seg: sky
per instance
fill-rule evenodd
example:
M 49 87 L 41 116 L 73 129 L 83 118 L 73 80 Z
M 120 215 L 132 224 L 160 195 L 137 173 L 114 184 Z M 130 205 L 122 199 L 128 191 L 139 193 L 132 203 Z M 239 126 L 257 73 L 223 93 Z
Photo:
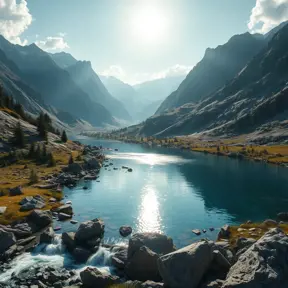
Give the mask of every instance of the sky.
M 282 22 L 288 19 L 288 0 L 80 0 L 0 0 L 0 33 L 10 41 L 22 45 L 35 43 L 42 49 L 51 53 L 63 51 L 70 53 L 78 60 L 90 60 L 96 73 L 108 76 L 114 76 L 127 83 L 134 84 L 155 79 L 187 74 L 201 59 L 208 47 L 213 48 L 226 42 L 234 35 L 247 32 L 256 33 L 265 33 Z

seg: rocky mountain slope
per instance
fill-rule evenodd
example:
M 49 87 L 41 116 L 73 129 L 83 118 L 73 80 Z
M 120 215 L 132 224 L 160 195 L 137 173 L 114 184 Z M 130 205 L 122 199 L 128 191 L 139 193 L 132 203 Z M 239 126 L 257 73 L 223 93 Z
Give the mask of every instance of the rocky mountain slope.
M 37 91 L 46 105 L 53 106 L 58 110 L 67 112 L 75 118 L 83 119 L 96 126 L 102 126 L 106 124 L 116 125 L 117 123 L 110 113 L 105 107 L 98 103 L 93 102 L 85 92 L 74 83 L 68 72 L 62 69 L 53 61 L 49 55 L 34 44 L 27 46 L 21 46 L 12 44 L 0 35 L 0 48 L 10 62 L 10 67 L 14 65 L 14 71 L 17 70 L 19 77 L 30 89 L 29 97 L 34 94 L 30 91 Z M 12 82 L 10 86 L 15 86 L 13 80 Z M 15 93 L 11 93 L 14 98 Z M 38 95 L 37 99 L 41 99 Z M 41 107 L 45 104 L 41 103 Z
M 270 41 L 263 49 L 248 62 L 236 76 L 221 88 L 212 93 L 205 99 L 201 101 L 188 103 L 166 113 L 162 115 L 156 115 L 150 118 L 141 126 L 130 128 L 131 133 L 136 133 L 142 135 L 157 135 L 161 136 L 180 135 L 185 135 L 193 133 L 206 131 L 214 135 L 229 135 L 245 133 L 264 128 L 267 123 L 273 123 L 280 128 L 282 121 L 286 120 L 288 115 L 287 108 L 288 58 L 288 24 L 278 31 Z

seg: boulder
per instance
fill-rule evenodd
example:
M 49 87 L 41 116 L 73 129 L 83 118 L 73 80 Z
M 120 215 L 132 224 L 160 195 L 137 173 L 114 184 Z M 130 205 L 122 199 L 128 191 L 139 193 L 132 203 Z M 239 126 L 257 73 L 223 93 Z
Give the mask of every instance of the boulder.
M 218 235 L 218 239 L 224 239 L 222 238 L 226 239 L 229 238 L 231 232 L 230 230 L 230 226 L 228 225 L 224 225 L 220 230 Z
M 129 279 L 134 280 L 144 281 L 149 280 L 158 281 L 162 280 L 159 274 L 157 265 L 158 255 L 144 245 L 133 254 L 131 258 L 129 258 L 128 262 L 125 268 L 125 272 Z
M 66 204 L 64 205 L 63 205 L 57 208 L 56 210 L 58 213 L 62 213 L 70 215 L 73 215 L 73 209 L 71 205 L 70 204 Z
M 84 271 L 80 272 L 80 277 L 85 287 L 89 287 L 94 288 L 94 287 L 103 288 L 109 287 L 115 284 L 119 283 L 119 278 L 108 274 L 104 274 L 100 272 L 97 268 L 87 267 Z
M 277 216 L 280 221 L 288 221 L 288 212 L 280 212 L 282 213 L 278 213 Z
M 82 247 L 76 247 L 73 251 L 73 256 L 77 262 L 81 263 L 85 263 L 92 254 L 92 252 L 91 251 L 86 249 Z
M 49 227 L 48 229 L 43 232 L 40 236 L 40 243 L 45 243 L 49 244 L 53 241 L 55 234 L 55 233 L 52 227 Z
M 20 186 L 17 187 L 9 189 L 9 196 L 16 196 L 21 195 L 23 194 L 22 189 L 22 187 Z
M 93 238 L 102 238 L 102 237 L 104 233 L 104 228 L 105 226 L 103 221 L 99 219 L 95 219 L 93 220 L 81 223 L 75 235 L 77 242 L 84 242 Z
M 21 212 L 25 212 L 30 211 L 34 209 L 35 209 L 35 204 L 29 202 L 27 203 L 22 205 L 19 210 Z
M 2 215 L 6 212 L 7 208 L 6 206 L 2 206 L 1 208 L 0 206 L 0 215 Z
M 264 221 L 263 224 L 264 225 L 270 227 L 276 227 L 278 225 L 277 221 L 270 219 L 268 219 Z
M 126 237 L 130 235 L 132 232 L 132 228 L 129 226 L 121 226 L 119 230 L 119 232 L 122 237 Z
M 70 164 L 69 164 L 66 170 L 68 170 L 66 171 L 74 174 L 76 174 L 81 173 L 83 169 L 81 165 L 78 163 L 72 163 Z
M 89 169 L 93 170 L 96 169 L 100 169 L 102 166 L 101 162 L 96 158 L 94 157 L 85 157 L 84 160 L 85 163 L 88 170 Z
M 125 263 L 121 260 L 118 258 L 114 256 L 111 257 L 111 262 L 112 266 L 113 266 L 118 269 L 121 270 L 123 270 L 125 267 Z
M 72 215 L 70 215 L 63 213 L 59 213 L 58 216 L 59 221 L 64 221 L 70 219 L 71 219 Z
M 53 220 L 52 217 L 52 215 L 50 211 L 35 210 L 34 209 L 28 217 L 29 222 L 30 221 L 37 226 L 38 230 L 39 229 L 43 228 L 51 224 Z
M 75 233 L 73 232 L 64 232 L 62 235 L 62 243 L 66 246 L 68 251 L 72 252 L 74 250 L 75 246 Z
M 288 287 L 288 257 L 287 259 L 288 251 L 288 238 L 283 231 L 278 228 L 270 230 L 265 234 L 245 252 L 240 256 L 238 260 L 231 268 L 222 286 L 224 288 L 243 287 L 243 288 L 247 287 L 260 288 Z
M 33 196 L 27 196 L 23 198 L 19 203 L 21 205 L 23 205 L 32 201 L 33 200 Z
M 132 236 L 129 240 L 128 253 L 128 258 L 129 258 L 133 255 L 135 251 L 139 250 L 140 247 L 145 246 L 147 247 L 154 252 L 158 254 L 162 254 L 163 255 L 175 251 L 175 248 L 173 244 L 173 240 L 165 235 L 164 235 L 157 233 L 151 232 L 153 233 L 137 233 Z
M 0 229 L 0 254 L 2 254 L 9 248 L 16 243 L 16 239 L 13 233 L 12 232 L 8 232 L 1 228 Z
M 200 241 L 202 242 L 195 243 L 176 251 L 169 254 L 163 256 L 159 258 L 158 263 L 158 268 L 163 280 L 165 285 L 174 288 L 183 288 L 188 287 L 193 288 L 198 286 L 204 275 L 209 268 L 211 263 L 213 259 L 213 246 L 210 242 L 204 241 Z

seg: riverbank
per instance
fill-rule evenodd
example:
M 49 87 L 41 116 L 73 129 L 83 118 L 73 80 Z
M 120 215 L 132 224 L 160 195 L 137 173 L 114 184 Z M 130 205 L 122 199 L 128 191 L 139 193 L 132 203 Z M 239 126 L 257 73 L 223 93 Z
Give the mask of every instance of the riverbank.
M 179 136 L 171 138 L 163 138 L 165 139 L 150 137 L 143 137 L 121 136 L 104 133 L 84 134 L 84 135 L 98 139 L 108 139 L 126 142 L 129 143 L 142 144 L 150 146 L 155 146 L 172 148 L 176 148 L 189 151 L 200 152 L 214 155 L 241 159 L 245 159 L 257 162 L 263 162 L 286 167 L 288 164 L 288 145 L 273 143 L 270 145 L 262 145 L 252 142 L 249 135 L 238 136 L 240 137 L 218 139 L 196 136 Z

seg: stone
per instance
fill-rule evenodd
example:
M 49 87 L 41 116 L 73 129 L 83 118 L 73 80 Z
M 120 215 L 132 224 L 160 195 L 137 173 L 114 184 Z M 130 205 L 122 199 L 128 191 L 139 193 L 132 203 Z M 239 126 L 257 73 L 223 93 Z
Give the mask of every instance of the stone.
M 56 199 L 52 197 L 52 198 L 49 199 L 49 202 L 52 203 L 56 203 L 57 201 L 57 199 Z
M 199 284 L 206 272 L 208 270 L 213 259 L 213 251 L 211 243 L 207 241 L 200 241 L 202 242 L 195 243 L 171 253 L 160 257 L 158 261 L 158 268 L 163 280 L 165 285 L 175 288 L 183 288 L 187 287 L 194 288 L 198 287 Z
M 119 232 L 122 237 L 126 237 L 130 235 L 132 232 L 132 228 L 129 226 L 121 226 L 119 230 Z
M 25 204 L 24 204 L 20 207 L 19 211 L 22 212 L 30 211 L 35 209 L 35 204 L 29 202 Z
M 75 233 L 73 232 L 64 232 L 62 235 L 62 243 L 66 246 L 68 251 L 72 252 L 74 249 L 76 245 L 75 244 Z
M 133 235 L 132 236 L 129 240 L 128 251 L 128 258 L 130 258 L 140 247 L 145 246 L 147 247 L 154 252 L 158 254 L 162 254 L 163 255 L 175 251 L 175 248 L 173 244 L 173 240 L 165 235 L 153 232 L 148 232 L 146 233 L 137 233 Z
M 8 232 L 0 228 L 0 254 L 4 253 L 8 248 L 15 244 L 16 244 L 16 239 L 13 233 L 12 232 Z
M 105 226 L 103 221 L 99 219 L 95 219 L 93 220 L 81 223 L 75 235 L 77 242 L 84 242 L 90 239 L 95 238 L 102 238 L 104 231 Z
M 2 206 L 1 208 L 0 206 L 0 215 L 2 215 L 6 212 L 7 208 L 6 206 Z
M 94 170 L 95 169 L 100 169 L 102 166 L 101 162 L 96 158 L 94 157 L 86 157 L 85 156 L 84 161 L 88 169 Z
M 231 268 L 221 288 L 246 287 L 261 288 L 288 287 L 288 260 L 287 256 L 288 252 L 288 238 L 282 230 L 278 228 L 273 228 L 265 234 L 245 252 L 240 256 L 238 260 Z
M 9 189 L 9 196 L 16 196 L 21 195 L 23 194 L 22 189 L 22 187 L 20 186 L 17 187 Z
M 129 279 L 134 280 L 144 281 L 149 280 L 158 281 L 162 280 L 159 274 L 157 265 L 158 255 L 144 245 L 133 254 L 131 258 L 129 258 L 128 262 L 125 268 L 125 272 Z
M 73 256 L 77 262 L 81 263 L 85 263 L 92 254 L 92 252 L 91 251 L 86 249 L 82 247 L 76 247 L 73 251 Z
M 93 288 L 96 287 L 103 288 L 107 288 L 118 283 L 119 283 L 119 277 L 110 275 L 111 274 L 104 274 L 100 272 L 97 268 L 88 267 L 80 273 L 80 277 L 85 287 L 89 287 Z
M 70 220 L 70 223 L 75 225 L 76 224 L 79 222 L 75 220 Z
M 247 249 L 251 246 L 256 242 L 256 240 L 252 238 L 238 238 L 236 244 L 236 248 L 239 250 L 244 248 L 248 248 Z
M 195 229 L 191 231 L 193 232 L 193 233 L 198 236 L 201 235 L 201 231 L 199 229 Z
M 72 201 L 68 200 L 70 201 L 68 201 L 64 204 L 68 205 L 72 205 Z
M 70 204 L 66 204 L 64 205 L 63 205 L 57 208 L 56 210 L 58 213 L 62 213 L 70 215 L 73 215 L 73 209 L 71 205 Z
M 133 172 L 133 170 L 134 169 L 130 168 L 126 170 L 129 172 Z
M 268 219 L 264 221 L 263 224 L 264 225 L 270 227 L 276 227 L 278 225 L 277 221 L 270 219 Z
M 218 239 L 222 239 L 225 238 L 223 239 L 227 238 L 225 239 L 229 238 L 230 234 L 231 234 L 230 230 L 230 226 L 228 225 L 224 225 L 220 230 L 218 235 Z
M 227 258 L 218 250 L 214 250 L 213 253 L 213 265 L 211 265 L 210 269 L 217 270 L 221 270 L 221 272 L 227 273 L 229 270 L 231 266 L 231 264 Z M 213 266 L 214 264 L 214 268 Z
M 30 237 L 18 240 L 17 243 L 18 246 L 25 246 L 30 243 L 34 241 L 35 239 L 36 241 L 36 236 L 32 236 Z
M 23 198 L 19 203 L 21 205 L 23 205 L 30 202 L 34 199 L 33 196 L 27 196 Z
M 48 244 L 52 243 L 53 240 L 55 235 L 54 231 L 52 227 L 49 227 L 48 229 L 43 232 L 40 236 L 40 243 L 44 243 Z
M 288 221 L 288 212 L 282 212 L 277 214 L 277 218 L 281 221 Z
M 111 262 L 112 266 L 113 266 L 118 269 L 121 270 L 123 270 L 125 267 L 125 263 L 121 260 L 118 258 L 114 256 L 111 257 Z
M 32 222 L 34 224 L 40 229 L 45 227 L 51 224 L 53 220 L 52 217 L 52 215 L 50 211 L 35 210 L 34 209 L 28 217 L 28 220 Z
M 58 231 L 62 229 L 60 226 L 56 226 L 54 229 L 54 231 Z
M 63 213 L 59 213 L 58 216 L 59 221 L 64 221 L 70 219 L 71 219 L 72 215 L 70 215 Z
M 68 165 L 67 168 L 67 172 L 69 172 L 75 174 L 81 173 L 83 169 L 81 165 L 78 163 L 72 163 Z

